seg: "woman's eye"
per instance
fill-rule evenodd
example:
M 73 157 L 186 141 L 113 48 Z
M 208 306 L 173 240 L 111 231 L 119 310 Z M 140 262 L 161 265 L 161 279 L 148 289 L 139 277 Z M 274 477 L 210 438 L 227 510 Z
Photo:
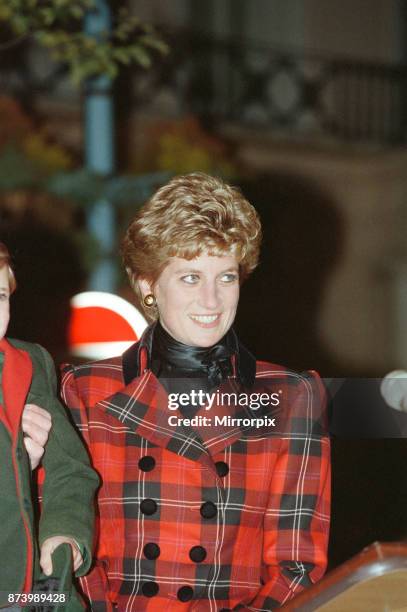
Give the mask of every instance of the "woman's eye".
M 0 301 L 7 301 L 8 299 L 8 294 L 4 292 L 3 292 L 1 293 L 0 294 Z
M 188 284 L 196 284 L 199 280 L 199 276 L 196 274 L 189 274 L 182 277 L 181 276 L 181 281 L 182 281 Z
M 227 283 L 231 283 L 237 280 L 238 279 L 238 275 L 234 273 L 226 273 L 228 274 L 224 274 L 221 278 L 221 281 Z

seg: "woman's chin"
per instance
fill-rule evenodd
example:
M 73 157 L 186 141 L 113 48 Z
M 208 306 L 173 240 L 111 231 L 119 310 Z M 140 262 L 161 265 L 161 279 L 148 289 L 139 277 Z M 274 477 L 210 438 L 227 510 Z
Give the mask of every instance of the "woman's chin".
M 218 329 L 201 329 L 195 331 L 189 335 L 189 339 L 188 344 L 192 346 L 205 347 L 210 347 L 217 343 L 223 336 L 224 332 Z

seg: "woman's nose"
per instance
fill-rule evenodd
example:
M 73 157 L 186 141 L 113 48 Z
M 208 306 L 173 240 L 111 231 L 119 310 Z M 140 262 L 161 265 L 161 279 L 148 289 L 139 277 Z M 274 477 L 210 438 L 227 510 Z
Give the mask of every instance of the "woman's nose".
M 199 300 L 199 305 L 204 308 L 208 310 L 212 310 L 216 309 L 219 305 L 218 287 L 217 287 L 216 283 L 208 282 L 202 285 L 200 289 Z

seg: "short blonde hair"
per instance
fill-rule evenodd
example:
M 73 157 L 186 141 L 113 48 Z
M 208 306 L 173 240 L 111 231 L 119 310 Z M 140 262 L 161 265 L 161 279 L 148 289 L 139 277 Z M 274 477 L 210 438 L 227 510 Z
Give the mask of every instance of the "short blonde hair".
M 11 257 L 9 251 L 4 243 L 0 242 L 0 269 L 6 266 L 8 274 L 8 278 L 10 294 L 14 292 L 17 286 L 15 277 L 14 272 L 11 266 Z
M 175 256 L 190 260 L 204 253 L 215 256 L 234 255 L 239 263 L 240 277 L 241 283 L 252 272 L 258 263 L 261 238 L 261 225 L 259 217 L 253 206 L 245 199 L 238 189 L 226 184 L 220 179 L 201 173 L 193 173 L 186 175 L 176 176 L 154 194 L 138 212 L 130 225 L 122 242 L 122 257 L 133 288 L 140 297 L 137 285 L 137 279 L 145 279 L 154 284 L 167 264 L 170 257 Z

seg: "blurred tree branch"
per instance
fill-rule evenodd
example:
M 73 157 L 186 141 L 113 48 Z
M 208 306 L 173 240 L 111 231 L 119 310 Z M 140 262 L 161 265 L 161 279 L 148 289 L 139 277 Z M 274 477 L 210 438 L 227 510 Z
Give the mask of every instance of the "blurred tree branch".
M 115 12 L 113 28 L 110 32 L 102 32 L 97 38 L 84 32 L 82 26 L 83 19 L 88 11 L 96 10 L 94 0 L 0 0 L 0 22 L 9 28 L 12 38 L 4 43 L 3 48 L 9 48 L 27 38 L 31 38 L 49 50 L 54 59 L 67 64 L 73 81 L 78 84 L 89 78 L 105 75 L 113 80 L 118 74 L 121 66 L 138 65 L 148 69 L 151 65 L 154 53 L 164 54 L 168 52 L 168 47 L 153 26 L 144 23 L 125 8 L 121 8 Z

